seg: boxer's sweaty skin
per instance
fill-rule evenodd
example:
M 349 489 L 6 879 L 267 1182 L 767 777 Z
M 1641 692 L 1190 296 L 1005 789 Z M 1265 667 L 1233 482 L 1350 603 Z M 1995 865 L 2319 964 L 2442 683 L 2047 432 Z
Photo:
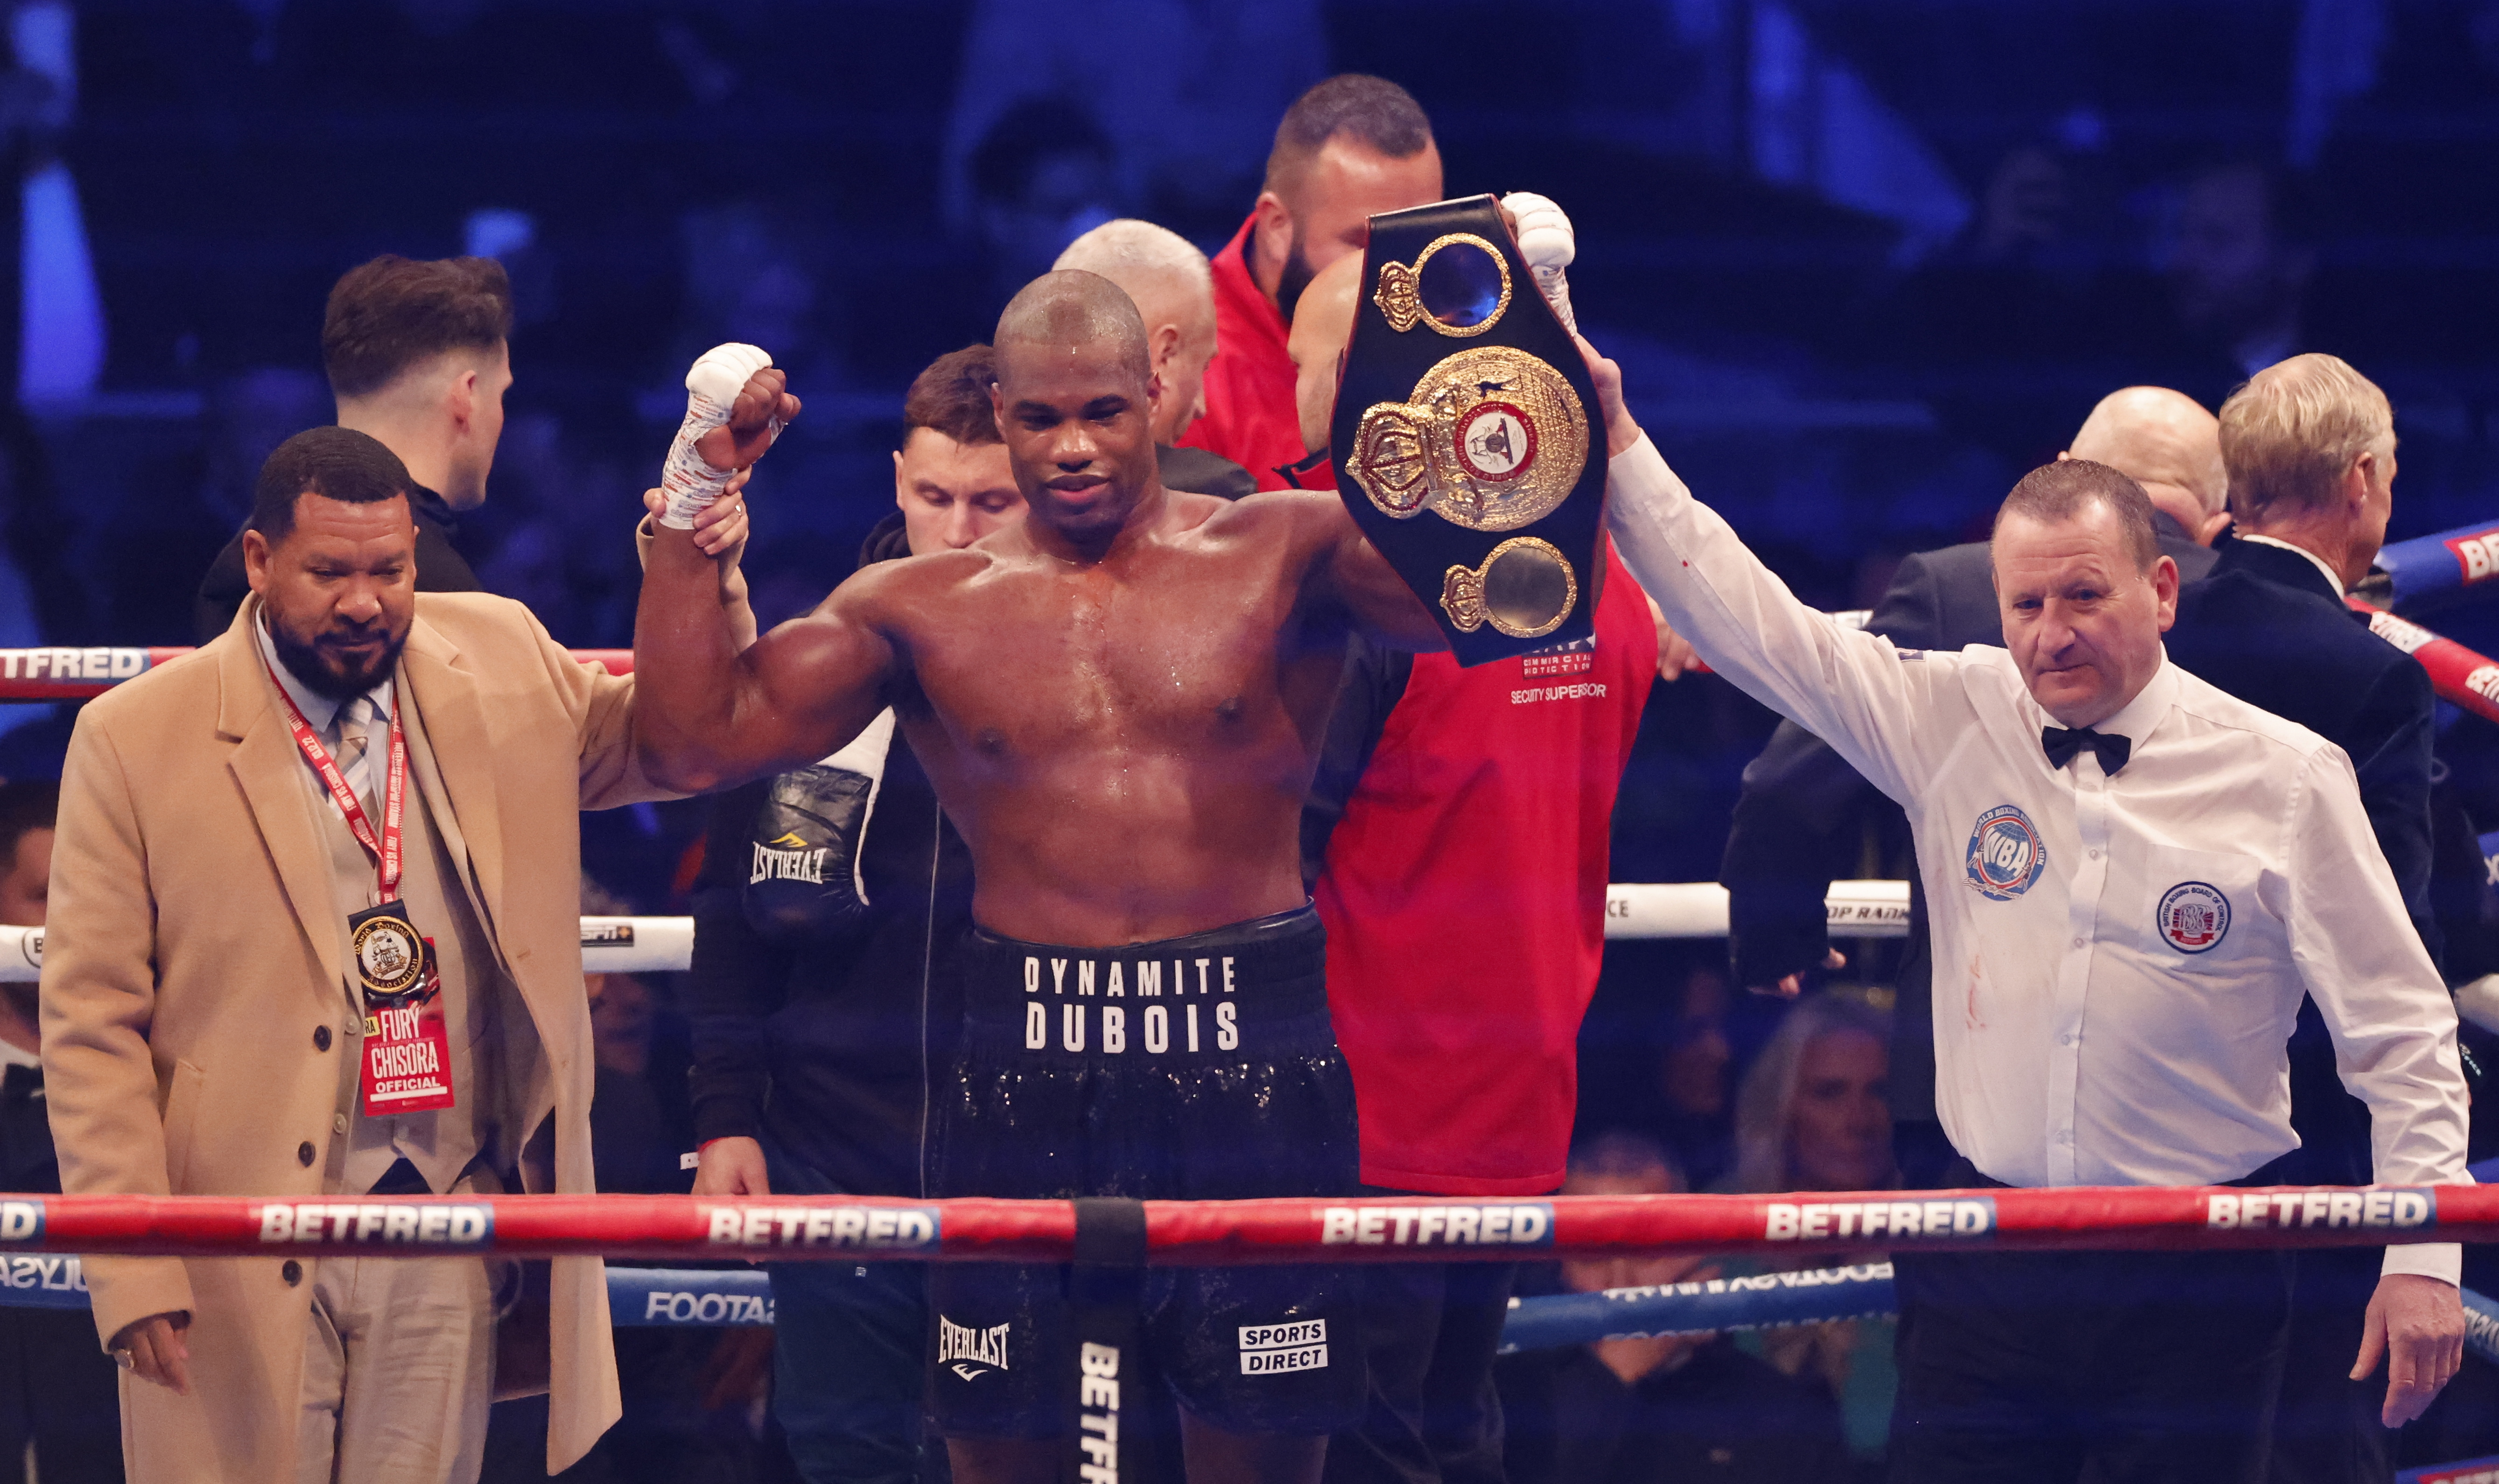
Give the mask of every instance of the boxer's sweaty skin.
M 1232 503 L 1162 489 L 1148 430 L 1151 394 L 1113 339 L 1067 345 L 1001 345 L 999 422 L 1030 509 L 1026 520 L 967 549 L 875 565 L 848 580 L 813 614 L 781 627 L 739 656 L 720 626 L 712 563 L 671 532 L 651 552 L 637 625 L 637 726 L 647 767 L 682 788 L 708 789 L 816 760 L 851 738 L 890 703 L 975 858 L 977 920 L 1002 936 L 1093 948 L 1180 936 L 1302 906 L 1298 822 L 1353 627 L 1404 648 L 1441 648 L 1440 630 L 1331 494 L 1277 491 Z

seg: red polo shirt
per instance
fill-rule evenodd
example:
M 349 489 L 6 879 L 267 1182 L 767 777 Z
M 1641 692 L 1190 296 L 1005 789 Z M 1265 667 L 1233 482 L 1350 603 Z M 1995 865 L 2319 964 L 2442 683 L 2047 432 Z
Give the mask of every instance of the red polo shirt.
M 1305 454 L 1295 403 L 1296 372 L 1287 351 L 1287 324 L 1252 279 L 1245 256 L 1254 215 L 1211 262 L 1217 321 L 1217 349 L 1205 377 L 1206 413 L 1180 438 L 1183 445 L 1207 450 L 1239 464 L 1255 477 L 1261 490 L 1292 487 L 1275 469 L 1299 461 Z
M 1420 655 L 1330 842 L 1314 899 L 1326 926 L 1331 1015 L 1358 1094 L 1362 1180 L 1379 1186 L 1446 1195 L 1518 1196 L 1557 1189 L 1564 1176 L 1575 1104 L 1575 1040 L 1602 963 L 1610 813 L 1657 664 L 1656 633 L 1644 597 L 1610 551 L 1594 638 L 1569 650 L 1462 668 L 1446 654 Z

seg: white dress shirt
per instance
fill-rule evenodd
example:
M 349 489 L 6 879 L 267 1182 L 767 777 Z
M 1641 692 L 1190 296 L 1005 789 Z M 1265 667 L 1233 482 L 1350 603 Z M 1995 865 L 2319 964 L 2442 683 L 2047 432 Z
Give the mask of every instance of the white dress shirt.
M 1676 477 L 1646 438 L 1611 463 L 1607 519 L 1624 563 L 1713 669 L 1822 738 L 1909 813 L 1931 915 L 1937 1113 L 1954 1145 L 1989 1177 L 2015 1186 L 2214 1184 L 2240 1178 L 2293 1148 L 2286 1048 L 2303 991 L 2315 998 L 2334 1041 L 2343 1081 L 2372 1111 L 2376 1179 L 2384 1185 L 2464 1183 L 2467 1098 L 2455 1048 L 2455 1015 L 2374 839 L 2346 755 L 2311 731 L 2234 698 L 2164 661 L 2136 698 L 2094 729 L 2128 737 L 2132 756 L 2113 778 L 2087 747 L 2061 769 L 2046 761 L 2040 734 L 2050 725 L 2007 650 L 1976 644 L 1958 654 L 1902 650 L 1802 605 Z M 2457 1246 L 2390 1246 L 2384 1270 L 2458 1279 Z

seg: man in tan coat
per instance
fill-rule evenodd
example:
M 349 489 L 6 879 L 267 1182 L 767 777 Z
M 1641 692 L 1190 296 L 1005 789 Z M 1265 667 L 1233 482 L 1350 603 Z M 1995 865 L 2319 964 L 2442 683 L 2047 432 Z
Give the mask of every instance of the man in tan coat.
M 65 769 L 41 1013 L 52 1128 L 70 1193 L 318 1196 L 592 1191 L 589 1116 L 594 1063 L 579 948 L 579 811 L 663 795 L 637 765 L 633 681 L 574 661 L 517 602 L 479 594 L 417 594 L 405 468 L 367 435 L 326 427 L 290 438 L 265 467 L 248 547 L 253 595 L 219 640 L 100 698 L 81 714 Z M 482 1258 L 96 1258 L 87 1269 L 98 1331 L 123 1367 L 124 1453 L 132 1477 L 156 1481 L 469 1481 L 477 1477 L 488 1396 L 550 1390 L 549 1468 L 577 1461 L 620 1412 L 601 1262 L 555 1259 L 541 1304 L 517 1300 L 518 1271 Z M 421 1024 L 450 1083 L 446 1096 L 397 1104 L 366 1055 L 368 1037 Z M 359 949 L 377 908 L 428 941 L 419 984 L 397 1000 L 376 999 L 376 955 Z M 716 551 L 743 532 L 731 507 L 700 538 Z M 405 800 L 397 832 L 382 803 L 395 791 Z M 508 1362 L 541 1355 L 539 1377 Z

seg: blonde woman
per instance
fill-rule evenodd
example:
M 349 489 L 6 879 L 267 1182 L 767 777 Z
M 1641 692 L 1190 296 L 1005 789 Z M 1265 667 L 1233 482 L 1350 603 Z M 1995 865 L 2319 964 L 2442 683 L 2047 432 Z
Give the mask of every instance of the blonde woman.
M 1898 1187 L 1887 1100 L 1891 1016 L 1860 994 L 1837 990 L 1797 1003 L 1756 1059 L 1738 1091 L 1736 1121 L 1736 1169 L 1732 1187 L 1746 1192 L 1884 1189 Z M 1850 1450 L 1864 1467 L 1883 1457 L 1897 1378 L 1893 1355 L 1894 1320 L 1880 1317 L 1748 1332 L 1740 1343 L 1791 1376 L 1821 1379 L 1840 1405 Z M 1837 1257 L 1821 1254 L 1776 1265 L 1800 1268 L 1883 1261 L 1885 1253 L 1873 1250 Z

